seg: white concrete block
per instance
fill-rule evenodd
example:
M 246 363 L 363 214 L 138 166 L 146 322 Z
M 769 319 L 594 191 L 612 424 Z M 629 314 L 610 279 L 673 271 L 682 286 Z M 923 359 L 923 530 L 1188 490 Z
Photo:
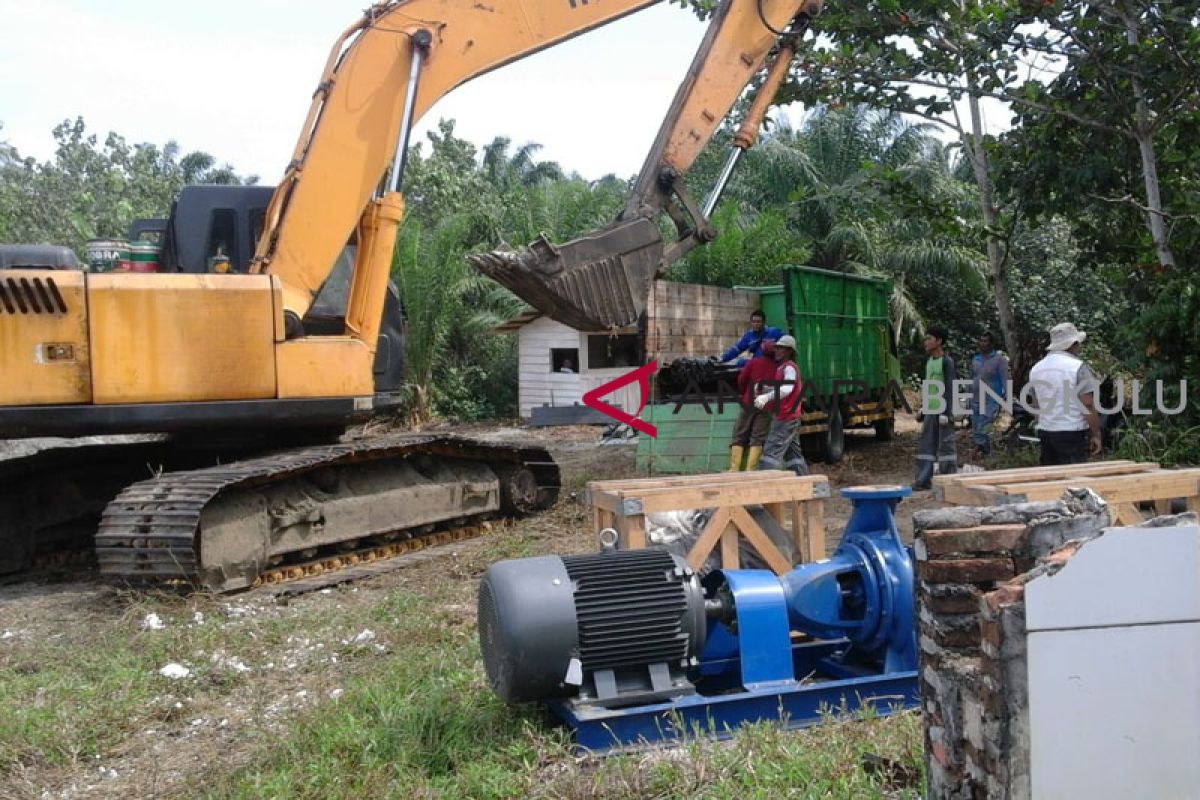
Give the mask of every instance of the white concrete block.
M 1047 800 L 1051 798 L 1200 798 L 1200 623 L 1185 623 L 1031 633 L 1028 639 L 1032 797 Z M 1114 597 L 1127 600 L 1129 594 L 1117 591 Z
M 1085 543 L 1056 575 L 1037 577 L 1026 586 L 1026 628 L 1029 632 L 1172 622 L 1200 621 L 1200 527 L 1192 525 L 1160 528 L 1118 528 L 1106 530 L 1102 537 Z

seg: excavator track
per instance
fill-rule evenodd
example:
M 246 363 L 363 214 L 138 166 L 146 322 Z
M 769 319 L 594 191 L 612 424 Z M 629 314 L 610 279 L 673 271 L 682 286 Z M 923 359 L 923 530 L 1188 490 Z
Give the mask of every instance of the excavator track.
M 356 550 L 386 557 L 421 546 L 429 535 L 435 543 L 463 527 L 474 526 L 489 518 L 526 513 L 553 505 L 559 490 L 559 471 L 550 454 L 542 448 L 502 445 L 455 436 L 398 435 L 294 450 L 215 467 L 165 474 L 128 486 L 104 510 L 94 544 L 102 575 L 134 582 L 179 583 L 216 592 L 231 591 L 357 565 Z
M 141 440 L 113 442 L 92 442 L 67 445 L 49 442 L 40 449 L 0 460 L 0 576 L 22 575 L 30 570 L 57 569 L 86 564 L 92 560 L 92 539 L 103 510 L 124 486 L 151 475 L 170 459 L 170 445 L 164 441 Z
M 253 591 L 277 597 L 293 596 L 308 593 L 344 583 L 386 574 L 436 558 L 456 552 L 461 544 L 485 535 L 491 528 L 491 522 L 484 522 L 478 525 L 470 525 L 377 547 L 370 547 L 322 559 L 282 566 L 261 573 Z

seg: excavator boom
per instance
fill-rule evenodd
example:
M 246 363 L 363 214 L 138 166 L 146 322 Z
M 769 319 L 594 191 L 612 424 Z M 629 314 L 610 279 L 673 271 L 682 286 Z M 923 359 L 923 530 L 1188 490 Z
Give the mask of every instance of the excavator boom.
M 526 0 L 403 0 L 375 4 L 339 37 L 329 57 L 290 164 L 268 208 L 255 259 L 255 270 L 278 276 L 282 284 L 284 309 L 298 318 L 304 315 L 379 187 L 404 133 L 402 123 L 413 125 L 438 99 L 469 79 L 653 4 L 658 0 L 608 0 L 593 2 Z M 412 81 L 414 60 L 420 64 L 419 81 Z

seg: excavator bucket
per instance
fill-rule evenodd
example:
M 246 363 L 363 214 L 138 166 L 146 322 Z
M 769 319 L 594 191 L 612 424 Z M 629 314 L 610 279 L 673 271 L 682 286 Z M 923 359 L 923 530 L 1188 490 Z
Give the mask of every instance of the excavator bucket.
M 652 281 L 662 266 L 664 247 L 662 236 L 653 222 L 643 217 L 617 222 L 596 233 L 556 246 L 541 235 L 528 249 L 519 252 L 498 250 L 468 257 L 470 263 L 484 274 L 506 287 L 542 313 L 575 329 L 586 331 L 601 331 L 635 324 L 645 307 Z

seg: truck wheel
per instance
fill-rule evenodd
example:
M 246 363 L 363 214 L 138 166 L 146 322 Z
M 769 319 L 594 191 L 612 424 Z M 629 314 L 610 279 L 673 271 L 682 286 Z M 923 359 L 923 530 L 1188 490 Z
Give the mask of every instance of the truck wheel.
M 844 432 L 839 405 L 834 404 L 830 411 L 827 429 L 821 437 L 820 455 L 823 462 L 828 463 L 839 463 L 844 453 Z
M 876 440 L 884 442 L 891 441 L 894 437 L 894 417 L 875 421 L 873 424 Z

